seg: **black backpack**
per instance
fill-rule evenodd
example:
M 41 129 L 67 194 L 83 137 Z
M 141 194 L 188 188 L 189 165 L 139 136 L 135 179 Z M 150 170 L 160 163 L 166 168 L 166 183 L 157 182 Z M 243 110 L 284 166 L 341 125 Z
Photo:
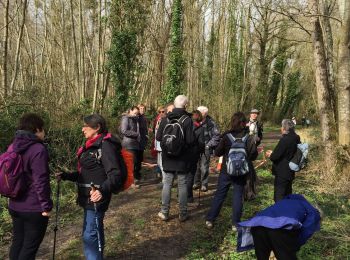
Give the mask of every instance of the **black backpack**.
M 176 157 L 180 155 L 182 151 L 185 146 L 185 138 L 183 128 L 183 124 L 185 120 L 189 118 L 187 115 L 183 115 L 178 119 L 174 119 L 170 120 L 168 119 L 167 118 L 168 122 L 164 128 L 163 133 L 162 140 L 160 144 L 161 145 L 162 153 L 166 154 L 168 156 L 172 157 Z

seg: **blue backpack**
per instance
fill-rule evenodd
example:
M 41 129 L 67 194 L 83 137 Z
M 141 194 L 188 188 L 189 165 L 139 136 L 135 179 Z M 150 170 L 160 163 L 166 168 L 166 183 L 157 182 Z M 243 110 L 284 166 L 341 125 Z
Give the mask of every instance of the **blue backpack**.
M 297 172 L 306 167 L 307 162 L 307 158 L 309 146 L 308 143 L 301 143 L 297 145 L 297 149 L 295 153 L 289 163 L 289 167 L 292 171 Z
M 235 138 L 232 134 L 228 134 L 227 136 L 231 142 L 231 146 L 228 154 L 226 163 L 227 169 L 227 174 L 231 175 L 232 176 L 242 176 L 248 173 L 249 172 L 249 168 L 246 149 L 246 143 L 248 139 L 249 135 L 246 135 L 242 138 Z

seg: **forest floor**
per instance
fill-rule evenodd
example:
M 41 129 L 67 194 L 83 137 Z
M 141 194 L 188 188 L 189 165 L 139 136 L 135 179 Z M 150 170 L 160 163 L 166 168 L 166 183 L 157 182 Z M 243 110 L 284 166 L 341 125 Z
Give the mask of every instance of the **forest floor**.
M 157 217 L 160 207 L 161 189 L 154 170 L 143 168 L 144 178 L 139 189 L 132 189 L 114 196 L 105 217 L 105 234 L 106 238 L 105 259 L 247 259 L 255 259 L 254 251 L 239 253 L 235 252 L 236 242 L 236 234 L 231 231 L 230 217 L 231 213 L 231 194 L 229 194 L 213 230 L 205 229 L 205 217 L 215 190 L 218 175 L 211 168 L 209 191 L 201 194 L 200 204 L 198 198 L 198 191 L 194 191 L 195 203 L 189 205 L 190 219 L 183 223 L 179 223 L 176 193 L 177 189 L 173 187 L 170 220 L 165 223 Z M 299 252 L 299 259 L 349 259 L 350 251 L 349 237 L 350 223 L 350 208 L 349 201 L 345 197 L 329 194 L 322 194 L 317 191 L 313 178 L 301 174 L 295 179 L 294 192 L 303 194 L 312 202 L 317 201 L 325 211 L 324 228 L 313 237 Z M 72 204 L 63 206 L 60 215 L 60 223 L 57 238 L 56 259 L 84 259 L 83 255 L 81 235 L 83 213 L 78 207 Z M 244 213 L 242 219 L 247 219 L 260 210 L 273 203 L 273 178 L 269 170 L 269 164 L 259 169 L 258 174 L 258 196 L 254 201 L 244 203 Z M 52 259 L 53 237 L 54 214 L 47 232 L 36 259 Z M 263 143 L 265 150 L 273 148 L 280 136 L 279 131 L 275 128 L 266 131 Z M 67 198 L 63 195 L 61 204 L 70 204 L 66 201 L 73 201 L 74 194 L 69 193 Z M 8 245 L 0 246 L 0 258 L 7 253 Z M 63 193 L 73 187 L 63 186 Z M 152 162 L 150 158 L 146 158 L 146 162 Z M 214 159 L 213 166 L 217 163 Z

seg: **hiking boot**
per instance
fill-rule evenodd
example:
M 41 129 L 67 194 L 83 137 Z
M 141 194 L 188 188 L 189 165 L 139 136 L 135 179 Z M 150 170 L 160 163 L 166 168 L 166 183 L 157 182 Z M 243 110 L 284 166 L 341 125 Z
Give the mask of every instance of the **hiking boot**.
M 168 219 L 168 214 L 162 213 L 164 212 L 160 212 L 159 211 L 158 216 L 162 221 L 167 221 Z
M 185 214 L 179 214 L 179 221 L 182 222 L 186 221 L 188 218 L 188 214 L 187 213 Z
M 202 186 L 201 189 L 202 192 L 207 192 L 208 191 L 208 187 L 206 186 Z
M 200 188 L 200 184 L 194 184 L 193 186 L 193 190 L 196 190 Z
M 232 230 L 233 232 L 237 232 L 237 227 L 234 225 L 232 225 Z
M 187 201 L 189 203 L 194 203 L 194 198 L 192 197 L 190 198 L 188 198 Z
M 213 222 L 209 221 L 206 221 L 205 223 L 207 228 L 209 229 L 213 228 Z

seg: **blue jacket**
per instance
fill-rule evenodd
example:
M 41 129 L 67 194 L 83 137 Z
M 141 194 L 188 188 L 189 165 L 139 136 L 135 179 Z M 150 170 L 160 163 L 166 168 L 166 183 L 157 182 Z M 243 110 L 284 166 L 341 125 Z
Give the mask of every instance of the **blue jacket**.
M 299 240 L 299 246 L 302 246 L 314 233 L 320 229 L 320 212 L 312 206 L 302 195 L 296 194 L 292 194 L 287 196 L 273 205 L 261 211 L 249 220 L 238 223 L 239 228 L 238 241 L 237 245 L 240 252 L 246 250 L 253 245 L 246 242 L 254 240 L 249 239 L 251 227 L 261 226 L 273 229 L 286 229 L 290 230 L 295 229 L 300 229 Z

